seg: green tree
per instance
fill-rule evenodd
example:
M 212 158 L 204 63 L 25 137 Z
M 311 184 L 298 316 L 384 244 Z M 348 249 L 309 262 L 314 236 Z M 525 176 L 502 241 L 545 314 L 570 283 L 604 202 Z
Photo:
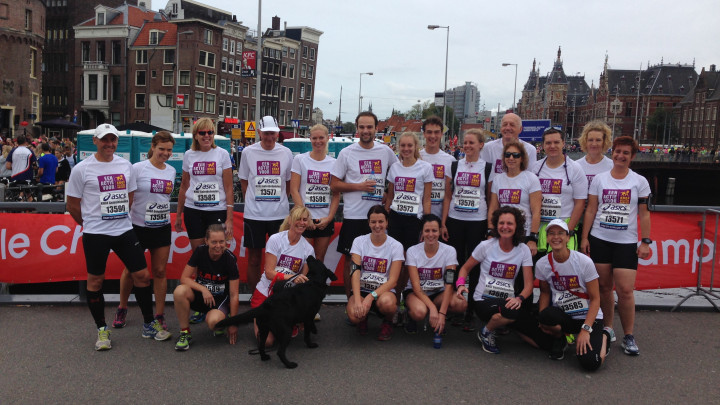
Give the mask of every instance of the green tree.
M 344 122 L 342 126 L 342 133 L 345 134 L 355 134 L 356 130 L 355 124 L 351 122 Z
M 654 113 L 648 118 L 647 125 L 647 134 L 646 139 L 658 145 L 665 143 L 672 143 L 671 140 L 677 138 L 677 130 L 673 122 L 673 117 L 672 112 L 661 107 L 654 111 Z

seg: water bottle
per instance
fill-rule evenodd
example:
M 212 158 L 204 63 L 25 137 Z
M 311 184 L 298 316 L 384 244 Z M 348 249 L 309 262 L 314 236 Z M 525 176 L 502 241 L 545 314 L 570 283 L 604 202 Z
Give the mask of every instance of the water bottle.
M 434 333 L 433 342 L 433 348 L 438 349 L 440 349 L 442 345 L 442 337 L 440 333 L 436 332 Z

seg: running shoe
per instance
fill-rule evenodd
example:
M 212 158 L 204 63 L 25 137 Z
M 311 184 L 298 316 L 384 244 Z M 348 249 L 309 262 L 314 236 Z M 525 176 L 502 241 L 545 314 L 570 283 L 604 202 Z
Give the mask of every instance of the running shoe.
M 298 325 L 294 325 L 292 330 L 291 337 L 294 338 L 298 336 L 299 332 L 299 330 Z
M 551 350 L 549 354 L 549 358 L 555 360 L 560 360 L 564 359 L 564 355 L 566 348 L 567 350 L 568 344 L 566 338 L 562 337 L 554 340 Z
M 416 334 L 418 330 L 417 323 L 417 322 L 408 315 L 408 316 L 404 324 L 404 329 L 406 333 L 411 334 Z
M 219 330 L 214 330 L 213 332 L 213 336 L 215 337 L 219 337 L 224 335 L 225 333 L 225 329 L 221 329 Z
M 123 328 L 126 324 L 127 308 L 124 308 L 118 307 L 116 311 L 115 318 L 113 322 L 113 327 L 116 328 Z
M 476 330 L 476 328 L 473 317 L 469 319 L 464 319 L 462 324 L 463 332 L 472 332 Z
M 95 346 L 95 350 L 98 351 L 110 350 L 112 348 L 110 339 L 110 335 L 111 331 L 106 326 L 98 329 L 98 337 Z
M 175 346 L 175 350 L 178 351 L 185 351 L 189 350 L 190 342 L 192 339 L 191 333 L 187 331 L 181 331 L 180 336 Z
M 483 327 L 482 331 L 478 331 L 477 336 L 482 345 L 483 350 L 488 353 L 495 354 L 499 354 L 500 352 L 499 348 L 496 346 L 495 339 L 495 335 L 494 331 L 490 331 Z
M 156 314 L 154 319 L 161 323 L 162 328 L 167 331 L 168 329 L 165 319 L 164 314 Z
M 615 342 L 616 340 L 616 336 L 614 331 L 613 328 L 609 327 L 604 327 L 603 330 L 607 332 L 609 336 L 609 341 L 611 342 Z
M 152 322 L 143 324 L 143 328 L 142 335 L 143 338 L 153 338 L 158 341 L 163 341 L 168 339 L 172 336 L 168 331 L 164 330 L 161 324 L 158 320 L 153 320 Z
M 202 323 L 205 319 L 205 315 L 207 314 L 200 312 L 195 312 L 190 316 L 189 321 L 192 324 L 197 324 Z
M 368 331 L 368 322 L 367 318 L 364 319 L 357 323 L 357 327 L 358 333 L 362 336 L 367 335 Z
M 321 315 L 318 313 L 320 312 L 316 313 L 315 318 L 314 316 L 314 321 L 321 321 Z
M 624 350 L 624 353 L 630 355 L 634 356 L 639 355 L 639 349 L 636 343 L 634 336 L 632 334 L 628 334 L 624 336 L 621 346 Z
M 393 334 L 393 327 L 392 323 L 386 320 L 383 320 L 381 327 L 380 333 L 378 335 L 377 339 L 381 341 L 387 341 L 391 339 Z
M 573 344 L 576 342 L 576 338 L 575 334 L 566 334 L 565 337 L 568 344 Z

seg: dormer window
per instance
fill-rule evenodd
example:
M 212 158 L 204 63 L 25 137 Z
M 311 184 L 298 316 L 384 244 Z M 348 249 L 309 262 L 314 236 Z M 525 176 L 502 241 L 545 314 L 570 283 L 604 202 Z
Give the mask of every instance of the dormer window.
M 96 25 L 104 25 L 106 24 L 105 19 L 105 13 L 103 12 L 98 12 L 96 18 Z
M 161 32 L 156 30 L 151 30 L 149 34 L 149 44 L 152 45 L 158 45 L 161 36 Z

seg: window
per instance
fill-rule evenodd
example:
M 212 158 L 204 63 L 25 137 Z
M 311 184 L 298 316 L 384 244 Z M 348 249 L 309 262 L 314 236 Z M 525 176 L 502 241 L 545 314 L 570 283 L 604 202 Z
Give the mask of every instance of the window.
M 210 45 L 212 45 L 213 35 L 213 31 L 206 29 L 204 32 L 204 43 Z
M 85 41 L 81 43 L 81 61 L 84 62 L 89 62 L 90 60 L 90 43 Z
M 220 94 L 225 94 L 226 88 L 226 81 L 225 79 L 221 79 L 220 86 Z
M 98 42 L 97 43 L 97 53 L 96 60 L 101 62 L 105 62 L 106 59 L 105 54 L 105 50 L 106 50 L 104 41 L 100 41 Z
M 284 102 L 286 101 L 286 87 L 284 86 L 282 86 L 280 92 L 280 100 Z
M 304 62 L 301 66 L 301 72 L 300 77 L 302 78 L 306 78 L 306 74 L 307 66 Z
M 227 71 L 227 57 L 222 57 L 221 62 L 221 71 L 223 71 L 223 72 Z
M 303 46 L 302 51 L 302 57 L 305 59 L 307 59 L 308 55 L 308 48 L 307 46 Z
M 121 62 L 122 54 L 122 50 L 120 41 L 112 41 L 112 58 L 111 63 L 114 64 L 120 64 Z
M 190 71 L 180 71 L 179 85 L 185 86 L 189 86 L 190 84 Z
M 287 122 L 290 123 L 292 122 L 293 114 L 294 113 L 290 110 L 288 110 L 287 113 Z
M 8 4 L 0 4 L 0 19 L 8 19 L 9 17 L 9 8 Z
M 234 40 L 230 40 L 230 54 L 234 54 L 235 52 L 235 44 L 236 44 Z
M 298 109 L 298 120 L 302 120 L 303 118 L 303 109 L 304 105 L 303 104 L 299 104 Z
M 295 65 L 291 64 L 290 66 L 289 64 L 289 77 L 290 79 L 294 79 L 295 77 Z
M 220 102 L 219 100 L 219 111 L 218 109 L 219 116 L 224 117 L 225 101 L 221 100 Z
M 310 107 L 311 106 L 307 105 L 305 107 L 305 119 L 307 120 L 311 120 Z
M 228 64 L 227 71 L 232 74 L 234 70 L 234 59 L 230 58 Z
M 164 107 L 172 107 L 174 102 L 173 95 L 171 94 L 166 94 L 165 98 L 165 102 Z
M 111 100 L 114 101 L 119 101 L 121 98 L 121 79 L 119 75 L 115 75 L 111 76 Z
M 98 12 L 96 18 L 96 25 L 105 25 L 105 13 L 101 12 Z
M 241 73 L 241 62 L 242 61 L 238 60 L 236 62 L 236 68 L 235 70 L 236 74 L 240 75 Z
M 204 87 L 205 85 L 205 73 L 203 72 L 196 72 L 196 86 L 200 87 Z
M 37 52 L 36 48 L 31 47 L 30 50 L 30 77 L 35 79 L 36 75 Z
M 288 48 L 284 46 L 282 48 L 282 56 L 286 58 L 288 57 Z M 281 115 L 282 117 L 282 114 Z
M 279 115 L 278 114 L 279 121 L 279 125 L 284 126 L 285 124 L 285 110 L 281 109 Z
M 153 69 L 152 71 L 151 69 L 151 78 L 153 79 L 157 78 L 157 71 Z
M 88 76 L 88 100 L 97 100 L 98 98 L 98 76 L 95 74 L 91 74 L 89 75 Z
M 203 111 L 204 103 L 204 93 L 200 92 L 196 92 L 195 95 L 195 106 L 194 110 L 197 112 L 201 112 Z
M 25 9 L 25 30 L 31 31 L 32 29 L 32 10 Z
M 227 101 L 225 109 L 225 115 L 231 117 L 232 117 L 232 103 L 229 101 Z
M 238 115 L 239 103 L 235 102 L 233 103 L 232 112 L 232 116 L 236 118 L 238 118 Z
M 311 84 L 307 84 L 306 100 L 311 100 L 312 98 L 312 86 Z
M 145 108 L 146 105 L 145 100 L 145 94 L 143 93 L 137 93 L 135 97 L 135 108 L 141 109 L 139 108 Z
M 249 84 L 247 83 L 243 83 L 243 95 L 244 97 L 248 97 L 249 95 Z
M 287 102 L 292 103 L 293 103 L 294 99 L 294 89 L 295 88 L 291 87 L 289 88 L 288 89 L 288 97 Z
M 314 67 L 313 65 L 309 65 L 308 67 L 307 78 L 309 79 L 313 79 L 314 71 Z
M 149 40 L 149 44 L 152 45 L 157 45 L 159 42 L 161 34 L 161 32 L 156 30 L 151 30 L 150 33 Z
M 263 48 L 263 55 L 264 57 L 268 57 L 268 52 L 269 52 L 268 48 Z
M 223 38 L 222 45 L 223 52 L 224 51 L 228 51 L 229 47 L 229 42 L 228 38 Z
M 217 75 L 208 73 L 207 76 L 207 80 L 206 85 L 208 89 L 215 89 L 216 87 L 216 76 Z
M 166 64 L 174 64 L 175 62 L 175 50 L 173 49 L 167 49 L 165 50 L 164 51 L 164 56 L 163 63 Z
M 163 86 L 172 86 L 174 83 L 174 72 L 170 70 L 164 70 L 163 73 Z
M 256 85 L 252 85 L 251 90 L 251 97 L 254 98 L 256 97 Z
M 310 48 L 310 58 L 311 60 L 315 60 L 315 52 L 316 52 L 314 48 Z
M 235 82 L 234 85 L 234 94 L 235 96 L 239 96 L 239 82 Z
M 199 51 L 199 59 L 198 64 L 202 66 L 205 66 L 213 68 L 215 67 L 215 54 L 205 51 L 200 50 L 202 51 Z
M 266 88 L 267 82 L 265 78 L 262 78 L 261 81 L 261 94 L 264 95 L 267 93 Z
M 281 76 L 283 77 L 287 77 L 287 63 L 285 62 L 282 63 L 281 72 Z
M 295 59 L 296 50 L 292 48 L 290 48 L 289 51 L 290 57 L 291 59 Z M 288 113 L 290 113 L 289 111 Z
M 243 104 L 242 113 L 242 119 L 243 121 L 247 121 L 248 119 L 248 106 L 247 104 Z
M 215 113 L 215 104 L 216 96 L 213 94 L 208 93 L 206 96 L 206 113 Z
M 137 50 L 136 53 L 136 63 L 139 64 L 147 64 L 148 59 L 147 58 L 147 50 Z
M 138 86 L 145 86 L 146 84 L 146 71 L 142 70 L 138 70 L 137 72 L 136 70 L 136 76 L 135 85 Z
M 275 80 L 273 84 L 273 96 L 278 97 L 280 85 L 279 80 Z
M 251 105 L 249 108 L 249 116 L 253 118 L 254 120 L 255 114 L 255 105 Z

